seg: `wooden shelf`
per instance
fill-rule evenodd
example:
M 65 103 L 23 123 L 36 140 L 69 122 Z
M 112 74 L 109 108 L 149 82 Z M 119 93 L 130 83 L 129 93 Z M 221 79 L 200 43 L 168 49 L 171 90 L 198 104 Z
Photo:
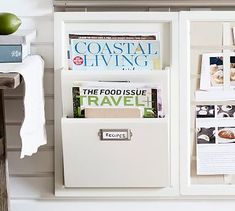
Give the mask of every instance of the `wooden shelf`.
M 19 86 L 21 79 L 21 77 L 19 73 L 0 73 L 0 89 L 13 89 L 17 87 L 18 86 Z

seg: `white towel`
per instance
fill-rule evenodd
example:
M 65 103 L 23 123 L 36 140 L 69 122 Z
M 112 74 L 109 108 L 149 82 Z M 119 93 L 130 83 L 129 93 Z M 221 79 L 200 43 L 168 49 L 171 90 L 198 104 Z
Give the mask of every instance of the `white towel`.
M 37 55 L 33 55 L 26 58 L 22 64 L 2 64 L 0 70 L 2 72 L 17 72 L 23 76 L 25 83 L 24 110 L 24 120 L 20 132 L 22 143 L 21 158 L 24 158 L 24 156 L 30 156 L 34 153 L 36 153 L 39 147 L 47 143 L 47 139 L 45 127 L 45 121 L 44 98 L 43 80 L 44 70 L 44 62 L 42 58 Z

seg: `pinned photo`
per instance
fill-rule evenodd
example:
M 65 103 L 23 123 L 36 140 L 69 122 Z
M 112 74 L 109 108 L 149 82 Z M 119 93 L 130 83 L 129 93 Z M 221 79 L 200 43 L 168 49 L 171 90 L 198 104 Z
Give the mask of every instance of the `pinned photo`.
M 215 117 L 215 105 L 197 105 L 196 108 L 196 114 L 197 118 L 211 118 Z
M 217 143 L 215 141 L 215 134 L 216 132 L 215 127 L 208 128 L 200 127 L 202 128 L 197 128 L 197 144 L 213 144 Z
M 235 106 L 233 105 L 217 105 L 217 118 L 224 118 L 235 117 Z
M 219 127 L 218 130 L 217 142 L 220 144 L 235 143 L 235 127 Z
M 223 70 L 223 58 L 222 56 L 220 57 L 211 57 L 209 58 L 210 62 L 210 68 L 209 70 L 210 74 L 210 78 L 211 86 L 219 86 L 223 85 L 223 77 L 224 79 Z
M 223 53 L 210 53 L 206 54 L 203 54 L 202 57 L 201 73 L 200 82 L 200 89 L 203 90 L 219 89 L 223 89 L 224 85 L 224 73 L 225 75 L 224 71 L 224 60 Z M 230 75 L 228 77 L 230 84 L 228 85 L 235 87 L 235 54 L 231 52 L 230 57 L 230 69 L 228 73 L 226 73 Z
M 235 56 L 231 56 L 230 59 L 230 84 L 231 86 L 235 86 Z

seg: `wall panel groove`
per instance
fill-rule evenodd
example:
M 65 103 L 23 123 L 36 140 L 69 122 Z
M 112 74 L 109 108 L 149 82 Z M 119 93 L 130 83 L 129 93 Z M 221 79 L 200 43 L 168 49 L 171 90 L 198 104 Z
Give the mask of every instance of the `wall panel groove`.
M 32 47 L 43 46 L 49 46 L 49 45 L 53 46 L 54 44 L 54 42 L 43 42 L 35 41 L 37 42 L 32 42 L 31 45 Z
M 10 177 L 15 178 L 32 178 L 36 177 L 34 178 L 43 177 L 48 177 L 46 178 L 50 177 L 49 178 L 54 176 L 54 172 L 50 172 L 52 171 L 48 172 L 41 172 L 35 173 L 37 172 L 31 172 L 30 174 L 30 172 L 26 174 L 20 173 L 10 173 Z
M 8 126 L 21 126 L 22 125 L 22 121 L 16 121 L 10 122 L 12 121 L 7 121 L 6 124 Z M 46 120 L 46 125 L 54 125 L 54 120 Z
M 7 147 L 8 151 L 20 151 L 21 147 L 21 140 L 19 135 L 20 133 L 21 122 L 20 124 L 7 124 L 6 127 L 6 131 Z M 51 124 L 46 124 L 47 138 L 47 144 L 39 148 L 39 150 L 54 150 L 54 127 L 53 123 L 49 123 Z
M 6 122 L 22 122 L 24 118 L 24 114 L 23 99 L 6 99 L 5 102 L 5 106 Z M 45 101 L 45 110 L 46 120 L 54 120 L 54 111 L 53 113 L 54 102 L 53 98 L 46 98 Z
M 38 152 L 46 151 L 49 152 L 54 152 L 54 146 L 49 146 L 46 145 L 39 147 Z M 7 147 L 7 151 L 10 152 L 19 152 L 17 153 L 21 152 L 21 147 L 20 146 L 18 147 Z
M 7 100 L 23 100 L 23 97 L 25 96 L 21 95 L 13 95 L 9 96 L 5 96 L 4 99 Z M 52 94 L 47 94 L 43 96 L 45 97 L 43 98 L 48 99 L 54 99 L 54 95 Z

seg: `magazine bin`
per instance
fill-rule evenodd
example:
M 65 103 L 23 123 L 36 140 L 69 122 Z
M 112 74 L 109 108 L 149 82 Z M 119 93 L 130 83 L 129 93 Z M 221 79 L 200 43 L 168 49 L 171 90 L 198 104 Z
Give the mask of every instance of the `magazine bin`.
M 168 123 L 167 118 L 159 119 L 82 119 L 62 118 L 63 159 L 64 167 L 64 183 L 65 187 L 79 187 L 83 188 L 96 187 L 110 188 L 111 187 L 164 187 L 168 186 L 170 182 L 169 171 Z M 110 139 L 112 140 L 102 139 L 99 134 L 101 130 L 116 131 L 128 130 L 131 134 L 128 140 Z
M 178 52 L 178 23 L 179 19 L 178 13 L 160 12 L 110 13 L 110 17 L 107 21 L 107 13 L 95 13 L 57 12 L 54 19 L 55 33 L 54 39 L 55 45 L 55 72 L 54 76 L 55 80 L 55 196 L 60 197 L 71 197 L 104 199 L 106 198 L 125 199 L 174 197 L 179 195 L 179 124 L 178 120 L 179 112 L 179 106 L 178 99 L 179 95 Z M 161 42 L 162 69 L 154 71 L 117 71 L 113 70 L 105 71 L 70 71 L 68 64 L 68 36 L 70 32 L 94 33 L 109 32 L 113 34 L 119 34 L 124 32 L 128 34 L 159 34 Z M 162 119 L 150 118 L 142 118 L 94 119 L 73 119 L 73 112 L 72 89 L 74 81 L 114 81 L 114 80 L 157 84 L 162 87 L 163 107 L 165 111 L 166 117 Z M 119 131 L 126 130 L 132 133 L 131 141 L 101 141 L 99 135 L 101 130 L 115 130 Z
M 65 114 L 61 121 L 62 144 L 63 158 L 64 186 L 68 188 L 161 188 L 170 186 L 169 161 L 169 120 L 168 109 L 169 69 L 164 70 L 147 72 L 135 72 L 127 71 L 123 73 L 115 71 L 94 73 L 61 71 L 62 83 L 63 114 Z M 72 91 L 73 83 L 78 77 L 82 81 L 86 81 L 91 78 L 95 81 L 103 79 L 109 81 L 113 78 L 117 78 L 121 81 L 131 77 L 134 82 L 146 81 L 157 84 L 161 87 L 162 99 L 163 107 L 166 118 L 70 118 L 73 114 Z M 130 140 L 101 140 L 99 133 L 103 130 L 107 130 L 119 132 L 123 130 L 128 131 L 132 134 Z

